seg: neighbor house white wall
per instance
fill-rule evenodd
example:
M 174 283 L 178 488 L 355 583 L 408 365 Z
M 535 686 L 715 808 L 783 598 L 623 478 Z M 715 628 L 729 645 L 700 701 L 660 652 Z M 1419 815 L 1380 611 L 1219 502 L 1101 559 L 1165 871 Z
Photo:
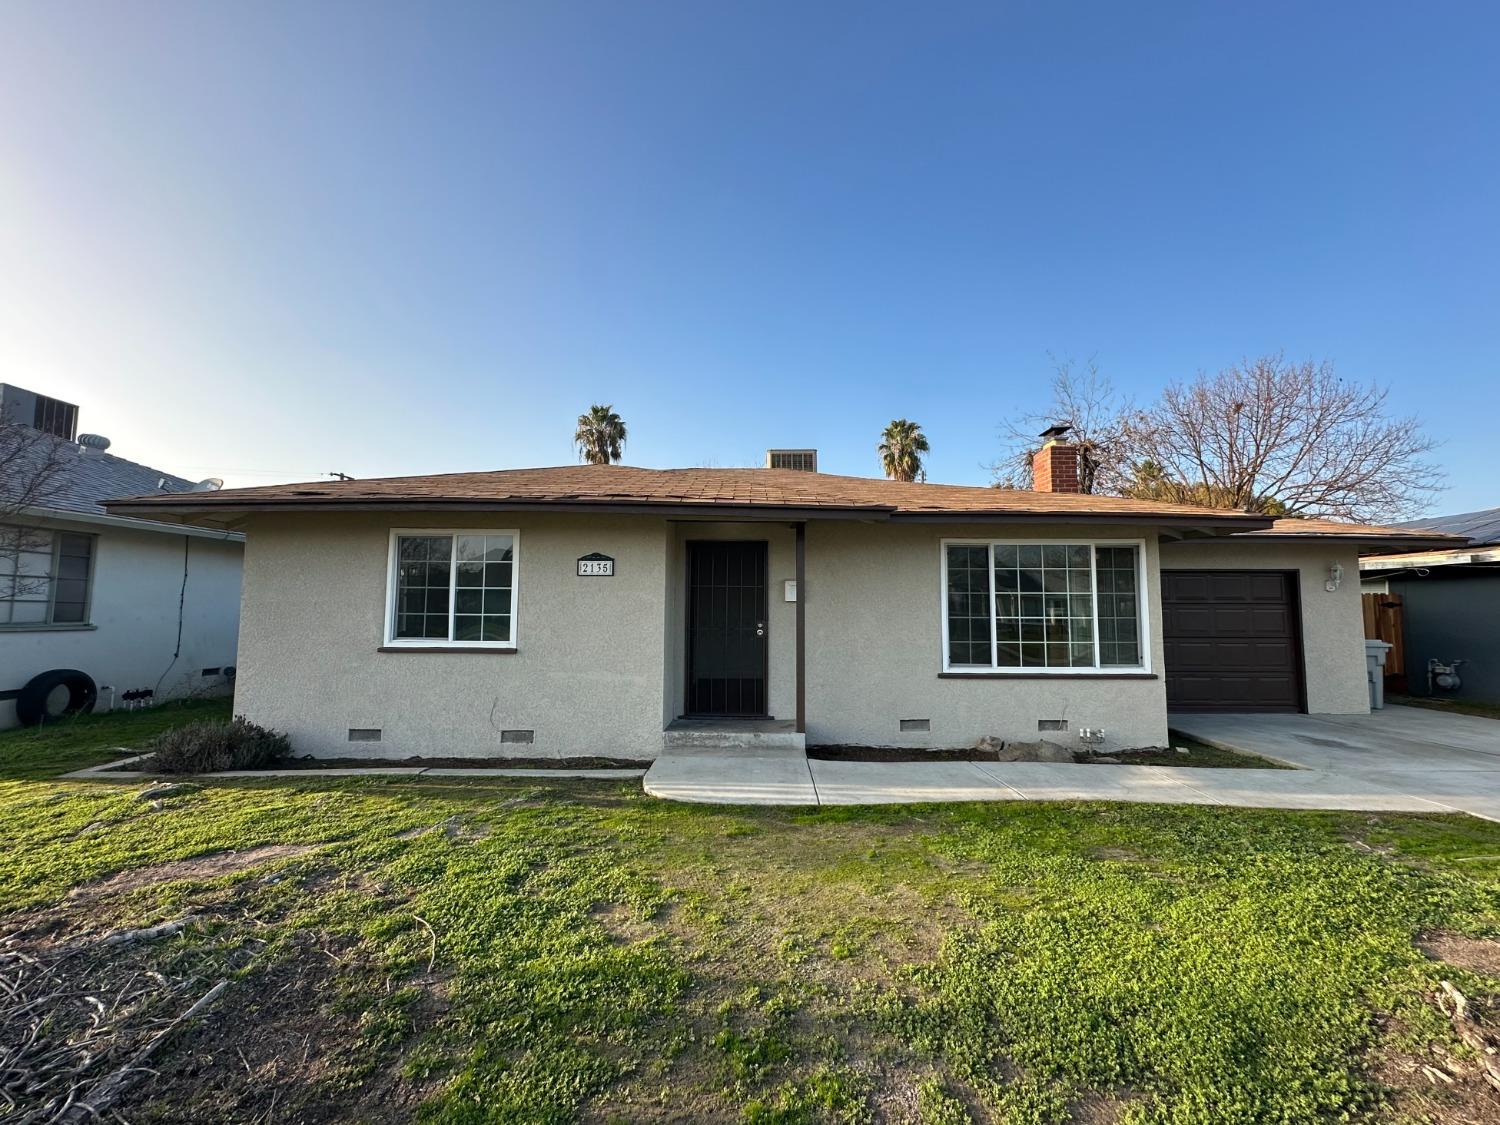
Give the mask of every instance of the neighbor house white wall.
M 295 753 L 326 757 L 602 756 L 644 758 L 659 754 L 662 737 L 668 526 L 663 519 L 604 516 L 307 513 L 253 518 L 248 524 L 237 709 L 252 719 L 290 734 Z M 389 536 L 390 528 L 518 529 L 515 652 L 383 652 Z M 578 578 L 575 559 L 595 551 L 615 557 L 615 577 Z M 381 742 L 348 743 L 349 728 L 380 728 Z M 533 730 L 531 745 L 501 742 L 501 730 Z
M 807 532 L 808 743 L 943 748 L 965 747 L 985 735 L 1073 744 L 1079 726 L 1104 728 L 1107 748 L 1154 746 L 1167 742 L 1155 533 L 1132 528 L 1022 525 L 905 525 L 828 521 L 809 524 Z M 1144 539 L 1151 642 L 1149 677 L 1026 675 L 943 677 L 940 545 L 945 538 L 1027 539 L 1046 540 Z M 900 719 L 930 719 L 931 733 L 902 733 Z M 1038 733 L 1041 719 L 1066 719 L 1068 731 Z
M 1294 571 L 1298 577 L 1308 712 L 1351 715 L 1369 711 L 1357 547 L 1326 541 L 1303 543 L 1227 539 L 1164 542 L 1161 549 L 1162 569 L 1254 569 Z M 1341 585 L 1335 592 L 1325 589 L 1330 566 L 1336 562 L 1343 568 Z
M 40 672 L 63 668 L 82 670 L 102 687 L 114 687 L 114 700 L 130 689 L 155 688 L 157 701 L 196 693 L 221 694 L 231 689 L 223 675 L 203 677 L 203 668 L 235 666 L 243 545 L 238 541 L 51 519 L 45 527 L 97 535 L 90 615 L 88 627 L 62 626 L 0 631 L 0 690 L 18 689 Z M 0 700 L 0 728 L 16 725 L 14 702 Z M 173 659 L 178 644 L 179 600 L 182 606 L 181 652 Z M 98 710 L 108 706 L 110 693 L 101 690 Z M 186 589 L 184 585 L 184 543 L 188 543 Z

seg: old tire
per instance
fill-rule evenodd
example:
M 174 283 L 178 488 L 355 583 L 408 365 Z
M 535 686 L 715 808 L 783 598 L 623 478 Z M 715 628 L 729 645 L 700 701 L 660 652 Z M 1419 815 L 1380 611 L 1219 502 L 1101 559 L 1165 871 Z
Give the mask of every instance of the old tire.
M 23 725 L 30 726 L 75 714 L 91 711 L 97 699 L 97 687 L 93 679 L 84 672 L 74 669 L 56 669 L 36 675 L 21 689 L 16 701 L 16 716 Z

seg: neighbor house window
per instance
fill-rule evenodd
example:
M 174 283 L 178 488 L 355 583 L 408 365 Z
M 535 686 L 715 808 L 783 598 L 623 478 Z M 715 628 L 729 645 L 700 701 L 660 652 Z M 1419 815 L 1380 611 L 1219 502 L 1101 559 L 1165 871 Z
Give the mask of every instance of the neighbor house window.
M 1005 543 L 946 543 L 943 556 L 945 666 L 952 670 L 1040 671 L 1141 670 L 1144 666 L 1144 603 L 1141 593 L 1141 546 L 1137 543 Z
M 91 535 L 0 525 L 0 628 L 42 627 L 52 625 L 83 625 L 88 623 L 94 552 L 96 537 Z
M 386 641 L 391 645 L 515 646 L 516 533 L 487 531 L 401 531 L 392 534 L 390 593 Z

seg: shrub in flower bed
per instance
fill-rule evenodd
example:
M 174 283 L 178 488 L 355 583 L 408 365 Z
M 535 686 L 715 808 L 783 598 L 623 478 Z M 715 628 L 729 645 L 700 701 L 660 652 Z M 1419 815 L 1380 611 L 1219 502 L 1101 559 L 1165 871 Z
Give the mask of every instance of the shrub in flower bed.
M 149 757 L 137 767 L 156 772 L 174 774 L 193 774 L 235 769 L 253 769 L 270 767 L 284 761 L 290 754 L 291 747 L 287 735 L 251 722 L 237 715 L 232 721 L 199 721 L 166 731 L 154 738 L 146 747 Z

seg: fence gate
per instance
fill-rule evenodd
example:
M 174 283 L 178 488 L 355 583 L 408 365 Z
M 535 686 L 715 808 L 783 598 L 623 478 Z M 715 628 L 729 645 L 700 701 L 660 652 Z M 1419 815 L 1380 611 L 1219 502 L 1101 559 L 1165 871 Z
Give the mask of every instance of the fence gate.
M 1387 693 L 1408 694 L 1408 684 L 1405 663 L 1403 617 L 1403 600 L 1400 594 L 1366 593 L 1361 595 L 1365 638 L 1382 640 L 1390 644 L 1385 671 L 1385 686 Z

